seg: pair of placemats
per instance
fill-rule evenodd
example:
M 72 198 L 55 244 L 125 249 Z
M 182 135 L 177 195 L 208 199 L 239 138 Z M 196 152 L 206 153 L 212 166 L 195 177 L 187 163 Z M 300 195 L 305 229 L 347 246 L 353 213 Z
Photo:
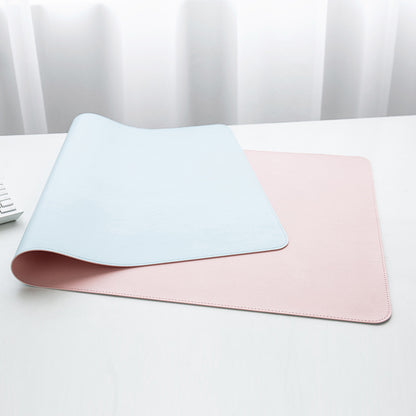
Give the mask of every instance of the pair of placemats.
M 77 205 L 53 206 L 54 196 L 42 197 L 12 264 L 13 273 L 26 284 L 43 287 L 239 309 L 370 323 L 378 323 L 387 320 L 391 313 L 371 172 L 368 161 L 358 157 L 333 156 L 246 151 L 246 156 L 271 205 L 282 223 L 289 238 L 289 245 L 278 251 L 269 240 L 262 252 L 219 257 L 213 252 L 211 258 L 134 267 L 115 267 L 114 247 L 122 246 L 124 241 L 104 245 L 104 258 L 111 258 L 110 266 L 96 257 L 71 253 L 57 246 L 36 245 L 35 240 L 47 241 L 47 236 L 39 236 L 43 227 L 36 228 L 36 218 L 44 210 L 46 217 L 62 212 L 77 212 Z M 68 145 L 68 137 L 44 191 L 72 186 L 58 171 L 66 163 L 76 163 L 75 156 L 83 148 L 82 154 L 91 157 L 91 147 L 75 139 Z M 86 250 L 94 254 L 95 244 L 81 226 L 70 242 L 74 248 L 87 239 Z M 106 123 L 106 128 L 122 129 L 124 137 L 126 127 L 95 115 L 83 115 L 83 129 L 92 122 Z M 271 221 L 276 229 L 275 237 L 283 248 L 285 237 L 279 223 L 269 216 L 264 224 L 254 223 L 248 230 L 260 230 Z M 119 228 L 129 229 L 128 216 L 132 212 L 123 210 L 120 217 L 112 217 L 111 234 L 116 235 Z M 86 159 L 84 167 L 91 163 L 93 167 L 82 173 L 86 185 L 92 180 L 91 173 L 103 168 L 95 161 Z M 121 144 L 114 146 L 114 134 L 108 137 L 109 148 L 121 152 L 119 158 L 125 158 Z M 80 190 L 83 200 L 94 207 L 95 196 L 89 196 L 87 187 Z M 146 196 L 137 196 L 141 200 L 155 197 L 148 188 Z M 127 263 L 134 251 L 126 247 L 129 254 L 122 262 Z M 109 210 L 101 211 L 102 219 L 108 218 Z M 130 173 L 127 169 L 119 174 L 127 179 Z M 36 237 L 31 244 L 31 231 Z M 241 250 L 246 253 L 255 246 Z M 253 216 L 243 217 L 237 219 L 242 221 Z M 107 187 L 117 186 L 110 182 Z M 225 237 L 219 232 L 218 239 Z M 234 224 L 241 228 L 239 221 Z

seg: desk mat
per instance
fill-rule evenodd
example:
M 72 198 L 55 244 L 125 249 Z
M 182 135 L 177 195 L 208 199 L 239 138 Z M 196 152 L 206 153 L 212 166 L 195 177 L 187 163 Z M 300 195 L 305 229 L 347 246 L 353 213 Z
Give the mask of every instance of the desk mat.
M 141 129 L 127 126 L 95 114 L 82 114 L 75 119 L 70 128 L 63 146 L 18 249 L 18 253 L 34 250 L 47 250 L 95 263 L 116 266 L 137 266 L 280 249 L 288 244 L 287 237 L 243 151 L 227 126 L 219 125 L 164 129 Z
M 140 267 L 111 267 L 89 263 L 47 251 L 18 252 L 12 264 L 12 270 L 17 278 L 29 285 L 77 291 L 245 310 L 378 324 L 389 319 L 391 310 L 370 165 L 367 160 L 358 157 L 247 151 L 246 155 L 272 205 L 276 209 L 290 239 L 289 245 L 282 250 Z

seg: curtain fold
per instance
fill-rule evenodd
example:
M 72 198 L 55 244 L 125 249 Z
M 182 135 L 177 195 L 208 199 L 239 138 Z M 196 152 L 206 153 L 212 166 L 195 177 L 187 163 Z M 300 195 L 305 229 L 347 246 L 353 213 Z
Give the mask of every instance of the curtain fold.
M 154 128 L 216 123 L 237 124 L 416 114 L 416 58 L 412 51 L 416 46 L 416 2 L 409 0 L 258 0 L 161 0 L 131 2 L 127 0 L 63 1 L 39 0 L 3 0 L 0 4 L 0 134 L 62 132 L 67 130 L 72 119 L 81 112 L 95 112 L 134 126 Z
M 5 8 L 9 35 L 9 43 L 16 84 L 16 91 L 20 108 L 20 113 L 24 132 L 31 133 L 47 133 L 47 129 L 45 109 L 42 87 L 39 70 L 39 64 L 36 50 L 35 37 L 31 13 L 31 8 L 27 2 L 8 2 Z

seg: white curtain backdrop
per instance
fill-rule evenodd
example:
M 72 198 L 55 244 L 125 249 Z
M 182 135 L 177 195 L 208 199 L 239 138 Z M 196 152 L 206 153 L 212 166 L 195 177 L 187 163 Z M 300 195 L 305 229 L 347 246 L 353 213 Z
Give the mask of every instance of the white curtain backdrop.
M 0 0 L 0 134 L 62 132 L 67 130 L 72 119 L 81 112 L 95 112 L 128 124 L 141 127 L 167 127 L 215 123 L 235 124 L 412 114 L 416 114 L 416 0 L 112 0 L 92 1 Z

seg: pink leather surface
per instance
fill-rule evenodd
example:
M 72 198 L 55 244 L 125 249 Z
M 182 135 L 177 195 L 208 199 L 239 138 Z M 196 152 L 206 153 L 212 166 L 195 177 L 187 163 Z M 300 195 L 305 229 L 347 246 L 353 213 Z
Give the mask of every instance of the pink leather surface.
M 69 290 L 256 311 L 370 323 L 380 323 L 390 318 L 391 311 L 370 166 L 366 159 L 354 157 L 246 151 L 247 156 L 262 186 L 288 234 L 290 244 L 283 250 L 139 267 L 122 268 L 98 265 L 51 253 L 35 251 L 23 253 L 13 260 L 12 271 L 21 281 L 30 285 Z

